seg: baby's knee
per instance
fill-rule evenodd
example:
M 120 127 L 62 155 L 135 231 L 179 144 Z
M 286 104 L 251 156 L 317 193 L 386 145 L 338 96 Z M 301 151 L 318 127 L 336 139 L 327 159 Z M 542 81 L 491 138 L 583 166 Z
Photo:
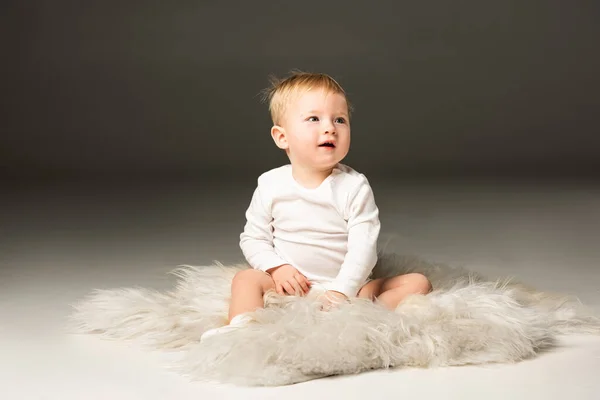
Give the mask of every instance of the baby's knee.
M 420 273 L 410 273 L 410 284 L 414 289 L 415 294 L 416 293 L 426 294 L 432 291 L 432 286 L 430 280 L 424 275 Z
M 233 284 L 240 283 L 245 283 L 253 281 L 258 281 L 259 279 L 259 274 L 264 274 L 264 272 L 254 269 L 245 269 L 240 271 L 239 271 L 235 274 L 233 279 L 232 282 Z
M 260 270 L 254 269 L 245 269 L 236 273 L 232 281 L 232 287 L 253 285 L 260 286 L 265 286 L 265 284 L 272 280 L 270 276 L 265 272 Z

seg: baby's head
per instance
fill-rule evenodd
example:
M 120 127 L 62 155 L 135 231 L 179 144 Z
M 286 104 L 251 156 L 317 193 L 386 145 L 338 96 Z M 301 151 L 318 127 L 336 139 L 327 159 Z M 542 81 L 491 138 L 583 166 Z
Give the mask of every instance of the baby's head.
M 279 79 L 271 76 L 271 86 L 264 91 L 265 99 L 268 101 L 270 114 L 274 125 L 278 125 L 282 124 L 287 108 L 291 104 L 301 96 L 312 90 L 321 90 L 327 93 L 340 94 L 346 101 L 349 115 L 352 110 L 345 91 L 339 83 L 329 75 L 322 73 L 314 73 L 298 71 L 294 70 L 287 78 Z
M 350 119 L 351 107 L 347 99 L 346 93 L 339 83 L 328 75 L 321 73 L 295 72 L 283 80 L 272 79 L 272 86 L 265 91 L 273 124 L 271 131 L 272 137 L 278 147 L 286 151 L 292 165 L 298 165 L 305 169 L 324 171 L 332 168 L 348 154 L 350 142 Z

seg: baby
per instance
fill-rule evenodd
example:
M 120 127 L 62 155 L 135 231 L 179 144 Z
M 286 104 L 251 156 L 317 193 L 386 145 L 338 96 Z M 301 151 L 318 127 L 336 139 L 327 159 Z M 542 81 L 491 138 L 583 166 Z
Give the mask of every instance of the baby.
M 413 273 L 382 279 L 371 280 L 370 276 L 377 260 L 377 242 L 380 230 L 379 214 L 372 190 L 366 176 L 341 163 L 349 152 L 351 109 L 345 91 L 333 78 L 324 74 L 296 72 L 285 79 L 274 82 L 268 93 L 269 105 L 272 121 L 271 136 L 277 146 L 286 152 L 290 163 L 266 172 L 259 176 L 246 216 L 246 224 L 240 236 L 240 247 L 251 268 L 237 273 L 232 282 L 228 325 L 208 331 L 202 335 L 202 340 L 213 335 L 242 327 L 253 322 L 250 313 L 264 306 L 263 297 L 267 291 L 273 290 L 282 295 L 305 295 L 312 290 L 318 290 L 325 309 L 353 297 L 374 299 L 392 310 L 409 294 L 427 293 L 432 289 L 428 279 L 421 274 Z

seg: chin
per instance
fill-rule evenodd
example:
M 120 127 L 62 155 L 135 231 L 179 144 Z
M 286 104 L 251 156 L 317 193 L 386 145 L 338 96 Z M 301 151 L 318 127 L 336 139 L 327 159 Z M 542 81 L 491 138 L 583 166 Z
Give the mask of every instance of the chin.
M 339 162 L 341 162 L 341 160 L 339 161 L 335 161 L 337 162 L 328 163 L 325 167 L 324 165 L 324 169 L 325 169 L 329 170 L 334 168 Z

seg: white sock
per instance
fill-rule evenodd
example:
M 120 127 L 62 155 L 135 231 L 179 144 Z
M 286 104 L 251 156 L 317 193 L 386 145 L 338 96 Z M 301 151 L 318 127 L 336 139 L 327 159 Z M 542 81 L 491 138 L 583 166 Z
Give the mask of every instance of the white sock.
M 253 320 L 251 316 L 247 313 L 241 313 L 243 314 L 239 314 L 232 318 L 229 324 L 234 326 L 245 325 L 249 322 Z

